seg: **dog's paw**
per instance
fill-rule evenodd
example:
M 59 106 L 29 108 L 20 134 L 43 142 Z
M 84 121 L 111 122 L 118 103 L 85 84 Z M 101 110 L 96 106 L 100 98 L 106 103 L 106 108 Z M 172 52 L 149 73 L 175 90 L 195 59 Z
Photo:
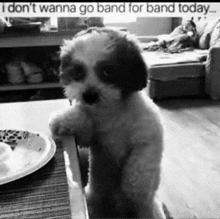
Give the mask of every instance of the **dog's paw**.
M 49 120 L 49 125 L 51 132 L 53 136 L 58 136 L 71 135 L 73 134 L 71 130 L 71 126 L 70 128 L 68 124 L 67 125 L 64 118 L 58 113 L 54 114 L 52 114 Z
M 66 128 L 63 127 L 62 122 L 56 119 L 51 121 L 50 120 L 49 126 L 53 136 L 61 136 L 66 134 L 67 132 Z

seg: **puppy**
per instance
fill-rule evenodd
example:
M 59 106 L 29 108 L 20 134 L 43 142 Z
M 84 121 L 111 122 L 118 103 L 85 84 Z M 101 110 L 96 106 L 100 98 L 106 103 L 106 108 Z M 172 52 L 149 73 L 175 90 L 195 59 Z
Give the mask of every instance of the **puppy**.
M 106 28 L 91 28 L 78 34 L 71 40 L 65 41 L 60 51 L 61 62 L 60 77 L 66 96 L 75 103 L 66 111 L 58 113 L 51 119 L 50 125 L 53 135 L 74 135 L 80 147 L 90 147 L 89 170 L 89 180 L 86 192 L 88 207 L 90 218 L 165 218 L 162 207 L 156 199 L 156 194 L 160 181 L 160 167 L 163 149 L 163 130 L 157 107 L 141 90 L 147 85 L 147 69 L 136 40 L 124 32 Z

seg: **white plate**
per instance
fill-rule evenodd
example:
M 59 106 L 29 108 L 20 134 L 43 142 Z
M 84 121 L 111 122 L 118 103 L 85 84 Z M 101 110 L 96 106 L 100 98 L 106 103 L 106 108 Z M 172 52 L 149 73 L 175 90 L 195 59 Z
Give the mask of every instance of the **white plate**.
M 8 159 L 4 161 L 0 162 L 0 185 L 10 182 L 23 177 L 32 173 L 44 166 L 54 155 L 56 150 L 56 146 L 53 140 L 41 133 L 25 131 L 13 130 L 0 130 L 0 141 L 9 144 L 12 148 L 12 152 Z

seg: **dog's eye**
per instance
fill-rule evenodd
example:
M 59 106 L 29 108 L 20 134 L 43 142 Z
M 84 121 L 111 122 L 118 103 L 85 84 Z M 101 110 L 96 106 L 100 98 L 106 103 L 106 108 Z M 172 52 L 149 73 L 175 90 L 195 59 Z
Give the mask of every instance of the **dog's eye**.
M 108 78 L 113 77 L 115 73 L 114 69 L 110 66 L 106 66 L 102 68 L 101 71 L 103 76 Z
M 103 70 L 102 74 L 106 77 L 111 77 L 112 73 L 108 70 Z
M 94 69 L 99 79 L 107 83 L 111 83 L 117 80 L 119 74 L 118 74 L 120 70 L 119 66 L 117 64 L 113 63 L 105 62 L 104 61 L 97 63 L 97 64 Z
M 79 64 L 75 64 L 73 67 L 73 74 L 72 76 L 75 81 L 79 81 L 84 79 L 86 75 L 85 73 L 85 69 L 84 66 L 83 66 Z

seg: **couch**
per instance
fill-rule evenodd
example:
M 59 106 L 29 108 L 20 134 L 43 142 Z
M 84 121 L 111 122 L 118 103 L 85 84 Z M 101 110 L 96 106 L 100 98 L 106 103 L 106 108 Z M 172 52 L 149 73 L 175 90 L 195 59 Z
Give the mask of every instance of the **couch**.
M 139 36 L 140 44 L 143 49 L 143 56 L 148 67 L 148 84 L 146 91 L 152 99 L 159 99 L 169 97 L 192 96 L 208 96 L 216 100 L 220 99 L 220 18 L 202 18 L 196 22 L 198 35 L 199 35 L 197 48 L 183 51 L 179 53 L 167 53 L 163 51 L 145 51 L 146 46 L 149 42 L 158 40 L 162 36 Z

